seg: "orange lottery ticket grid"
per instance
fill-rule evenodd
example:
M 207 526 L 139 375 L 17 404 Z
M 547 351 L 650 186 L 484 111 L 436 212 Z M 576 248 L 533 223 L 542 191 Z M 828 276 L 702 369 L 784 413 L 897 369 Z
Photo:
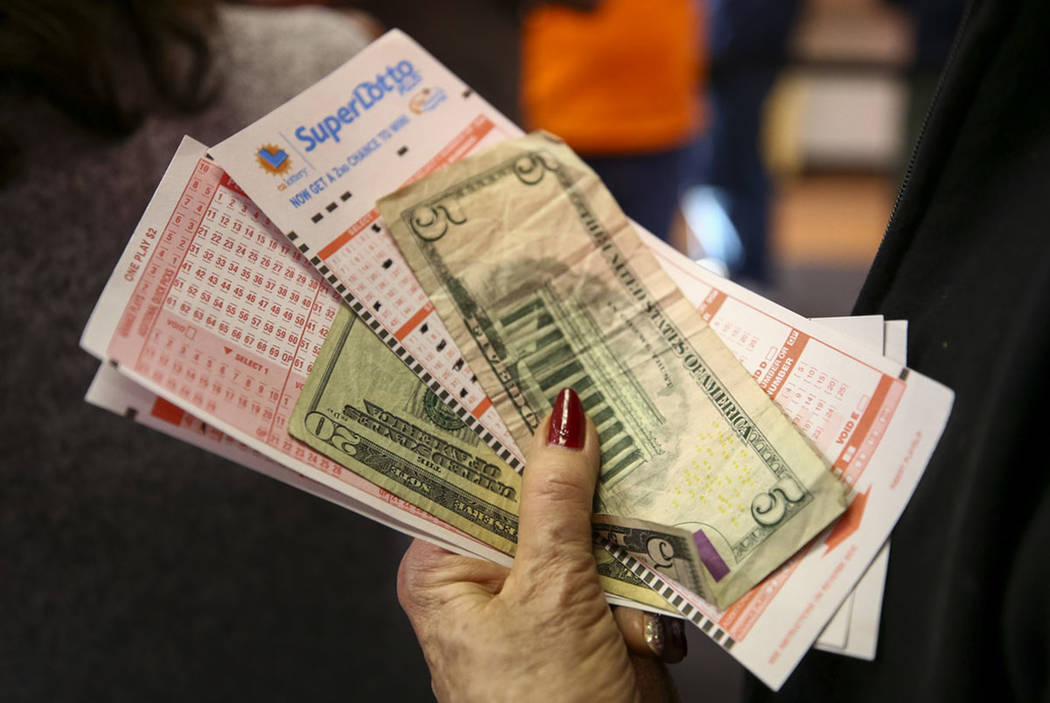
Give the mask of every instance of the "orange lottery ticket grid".
M 462 551 L 508 564 L 508 557 L 304 446 L 286 432 L 288 418 L 341 302 L 335 293 L 220 167 L 205 158 L 205 146 L 185 138 L 95 308 L 82 339 L 82 346 L 96 357 L 116 364 L 120 371 L 160 397 L 200 417 L 215 428 L 331 490 L 352 496 L 370 515 L 383 514 L 414 534 L 430 534 Z

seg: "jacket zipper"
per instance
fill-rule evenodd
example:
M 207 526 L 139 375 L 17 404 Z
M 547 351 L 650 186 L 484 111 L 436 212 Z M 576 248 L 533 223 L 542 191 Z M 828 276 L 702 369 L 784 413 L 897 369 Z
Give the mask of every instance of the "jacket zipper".
M 884 233 L 884 238 L 888 234 L 895 224 L 901 202 L 911 179 L 919 150 L 925 139 L 930 116 L 934 111 L 940 101 L 945 78 L 954 65 L 963 33 L 972 13 L 972 9 L 975 2 L 967 2 L 946 61 L 939 77 L 931 103 L 924 116 L 920 131 L 912 150 Z

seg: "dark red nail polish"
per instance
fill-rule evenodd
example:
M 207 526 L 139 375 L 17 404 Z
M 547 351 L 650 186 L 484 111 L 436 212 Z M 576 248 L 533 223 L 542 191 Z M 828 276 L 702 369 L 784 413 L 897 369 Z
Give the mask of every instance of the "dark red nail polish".
M 548 432 L 547 444 L 572 449 L 582 449 L 585 441 L 586 422 L 582 404 L 577 394 L 571 388 L 567 387 L 560 391 L 554 404 Z

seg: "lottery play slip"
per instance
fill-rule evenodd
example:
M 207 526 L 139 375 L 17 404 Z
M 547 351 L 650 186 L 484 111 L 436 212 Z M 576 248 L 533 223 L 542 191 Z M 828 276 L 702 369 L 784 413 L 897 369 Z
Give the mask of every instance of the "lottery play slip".
M 318 84 L 211 149 L 187 137 L 178 150 L 95 308 L 81 345 L 103 362 L 87 400 L 388 525 L 459 552 L 507 564 L 509 557 L 380 488 L 293 439 L 287 422 L 341 304 L 349 307 L 443 402 L 511 467 L 520 471 L 525 460 L 375 210 L 375 201 L 392 190 L 521 131 L 403 34 L 394 29 Z M 721 611 L 649 566 L 613 549 L 613 555 L 770 687 L 778 689 L 811 646 L 868 660 L 874 657 L 889 533 L 912 494 L 948 418 L 952 392 L 904 366 L 906 324 L 877 317 L 810 321 L 707 271 L 642 231 L 659 262 L 746 369 L 852 490 L 852 503 L 844 516 L 738 601 Z

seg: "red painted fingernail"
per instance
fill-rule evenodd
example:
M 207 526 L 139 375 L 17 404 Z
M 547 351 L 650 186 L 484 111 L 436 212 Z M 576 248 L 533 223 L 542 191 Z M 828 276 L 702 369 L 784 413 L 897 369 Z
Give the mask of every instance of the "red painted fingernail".
M 577 394 L 570 388 L 566 387 L 561 390 L 554 404 L 547 440 L 548 446 L 558 446 L 573 449 L 582 449 L 585 441 L 586 422 L 582 404 Z

